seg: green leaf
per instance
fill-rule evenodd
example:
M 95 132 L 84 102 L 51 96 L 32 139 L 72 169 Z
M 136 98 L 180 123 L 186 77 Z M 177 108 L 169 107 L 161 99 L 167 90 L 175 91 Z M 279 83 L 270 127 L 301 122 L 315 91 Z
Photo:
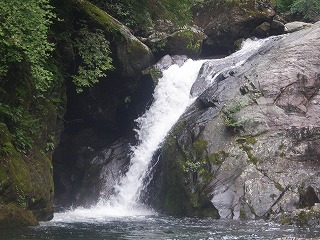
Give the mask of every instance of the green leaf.
M 79 67 L 76 74 L 73 77 L 73 82 L 76 86 L 76 89 L 78 93 L 82 92 L 84 87 L 91 87 L 100 80 L 98 79 L 106 76 L 106 70 L 113 70 L 112 59 L 110 56 L 111 52 L 109 48 L 109 42 L 105 38 L 101 30 L 90 31 L 85 25 L 83 28 L 78 31 L 78 36 L 75 40 L 75 46 L 78 52 L 78 55 L 81 59 L 82 63 Z

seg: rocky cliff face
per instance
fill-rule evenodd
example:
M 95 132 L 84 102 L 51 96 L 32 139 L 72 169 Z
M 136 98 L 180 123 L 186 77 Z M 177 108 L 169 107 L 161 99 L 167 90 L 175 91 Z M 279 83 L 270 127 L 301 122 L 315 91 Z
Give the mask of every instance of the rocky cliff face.
M 243 1 L 237 0 L 233 1 L 217 0 L 210 0 L 198 4 L 193 8 L 194 18 L 194 23 L 198 26 L 204 29 L 204 33 L 209 37 L 204 41 L 202 55 L 206 56 L 223 54 L 227 54 L 233 51 L 235 47 L 235 41 L 242 38 L 246 38 L 254 36 L 259 37 L 265 37 L 270 35 L 282 33 L 284 25 L 273 21 L 273 17 L 275 16 L 275 3 L 271 0 L 253 0 Z
M 14 77 L 7 79 L 1 83 L 2 90 L 5 89 L 9 91 L 2 91 L 0 102 L 0 214 L 0 227 L 9 227 L 34 225 L 39 221 L 46 221 L 52 219 L 53 215 L 53 197 L 54 193 L 53 176 L 52 156 L 53 150 L 59 140 L 59 136 L 63 128 L 62 118 L 65 110 L 65 87 L 63 81 L 58 75 L 53 75 L 57 84 L 44 94 L 43 98 L 39 99 L 33 97 L 34 89 L 20 79 L 26 77 L 20 72 L 16 72 Z
M 134 134 L 132 130 L 134 124 L 133 120 L 143 111 L 151 97 L 153 89 L 153 83 L 150 76 L 141 76 L 141 71 L 153 64 L 153 54 L 149 48 L 131 34 L 130 30 L 121 23 L 105 12 L 87 1 L 70 1 L 65 2 L 61 6 L 57 4 L 61 18 L 65 19 L 70 27 L 64 27 L 68 24 L 56 25 L 61 36 L 68 35 L 71 28 L 71 33 L 85 22 L 88 27 L 101 29 L 105 37 L 110 43 L 114 69 L 108 72 L 106 77 L 100 78 L 97 84 L 79 94 L 75 92 L 75 87 L 70 78 L 66 77 L 67 87 L 67 111 L 64 117 L 64 131 L 61 136 L 61 140 L 53 155 L 54 175 L 56 195 L 55 201 L 56 205 L 64 207 L 91 204 L 99 197 L 99 186 L 94 186 L 97 182 L 95 178 L 89 179 L 93 172 L 98 174 L 95 163 L 91 164 L 92 157 L 99 153 L 102 149 L 123 137 Z M 71 40 L 65 40 L 58 43 L 59 55 L 64 57 L 60 60 L 66 63 L 70 76 L 73 69 L 80 64 L 72 56 L 67 58 L 69 52 L 73 51 L 67 43 Z M 76 17 L 70 19 L 70 15 Z
M 233 219 L 274 219 L 281 222 L 295 222 L 299 224 L 319 225 L 320 179 L 319 149 L 320 141 L 319 96 L 320 80 L 320 22 L 311 28 L 280 37 L 254 55 L 244 64 L 231 72 L 225 73 L 223 78 L 219 78 L 200 96 L 196 102 L 182 118 L 168 137 L 162 149 L 163 171 L 162 200 L 159 205 L 166 212 L 178 214 L 184 211 L 194 213 L 206 209 L 217 210 L 217 217 Z M 215 72 L 208 61 L 198 78 Z

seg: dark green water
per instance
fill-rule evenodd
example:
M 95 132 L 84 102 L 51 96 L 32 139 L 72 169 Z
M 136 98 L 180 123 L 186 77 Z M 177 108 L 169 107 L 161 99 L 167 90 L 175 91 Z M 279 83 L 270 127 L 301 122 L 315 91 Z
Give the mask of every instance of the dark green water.
M 43 223 L 39 226 L 30 228 L 24 228 L 12 230 L 1 230 L 0 237 L 1 240 L 28 240 L 35 239 L 40 240 L 44 239 L 53 240 L 125 240 L 129 239 L 148 240 L 162 239 L 169 240 L 192 239 L 203 240 L 240 240 L 274 239 L 280 237 L 293 237 L 310 238 L 320 236 L 320 229 L 312 230 L 305 228 L 299 228 L 291 226 L 282 226 L 261 221 L 234 221 L 218 220 L 207 218 L 181 218 L 154 216 L 141 216 L 137 217 L 128 217 L 94 220 L 86 222 L 73 222 L 69 220 L 66 222 L 53 222 Z

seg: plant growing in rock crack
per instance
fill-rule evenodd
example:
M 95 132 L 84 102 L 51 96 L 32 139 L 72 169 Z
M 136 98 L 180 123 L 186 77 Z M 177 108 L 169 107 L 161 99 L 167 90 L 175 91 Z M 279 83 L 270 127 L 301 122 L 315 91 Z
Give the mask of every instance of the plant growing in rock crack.
M 188 173 L 196 173 L 194 172 L 201 174 L 205 172 L 204 168 L 205 162 L 201 162 L 197 161 L 198 162 L 193 162 L 189 160 L 188 160 L 183 164 L 182 168 L 183 172 Z
M 197 140 L 193 142 L 193 145 L 191 151 L 186 151 L 186 152 L 188 156 L 187 160 L 182 164 L 182 169 L 184 173 L 194 173 L 201 174 L 205 173 L 206 157 L 207 153 L 206 153 L 208 142 L 203 139 L 197 139 Z M 191 159 L 193 160 L 188 160 Z
M 304 19 L 309 19 L 315 17 L 320 14 L 320 2 L 317 0 L 276 0 L 277 8 L 278 12 L 282 13 L 285 12 L 289 12 L 302 15 Z
M 208 155 L 208 157 L 211 163 L 215 165 L 219 165 L 223 163 L 226 158 L 229 157 L 229 153 L 224 151 L 225 150 L 220 150 L 218 151 L 213 154 Z
M 240 99 L 235 99 L 235 100 L 226 104 L 222 110 L 223 115 L 224 119 L 224 123 L 227 128 L 235 132 L 237 132 L 241 130 L 243 128 L 241 123 L 235 120 L 235 114 L 241 110 L 245 105 Z
M 46 149 L 45 147 L 46 152 L 49 152 L 54 150 L 55 149 L 55 145 L 54 140 L 55 142 L 55 137 L 54 133 L 51 133 L 48 137 L 48 139 L 46 145 Z
M 159 51 L 163 51 L 165 48 L 167 44 L 167 39 L 161 39 L 161 40 L 153 42 L 151 45 L 151 50 L 154 54 L 155 53 Z
M 112 59 L 110 56 L 111 52 L 109 48 L 109 41 L 106 40 L 104 35 L 101 30 L 90 31 L 85 24 L 78 32 L 78 36 L 75 40 L 75 45 L 77 52 L 78 57 L 82 63 L 77 70 L 77 72 L 72 78 L 74 84 L 78 93 L 82 92 L 85 87 L 92 87 L 95 83 L 99 82 L 99 78 L 106 76 L 106 70 L 113 70 Z
M 163 73 L 158 69 L 154 67 L 152 67 L 142 71 L 142 74 L 145 75 L 150 75 L 152 79 L 154 87 L 155 86 L 158 84 L 159 80 L 159 79 L 163 77 Z
M 22 208 L 26 208 L 27 206 L 27 204 L 25 194 L 23 190 L 21 188 L 20 191 L 16 185 L 17 202 Z
M 195 51 L 199 51 L 201 46 L 200 43 L 200 41 L 195 38 L 192 31 L 188 29 L 184 30 L 179 33 L 180 36 L 185 38 L 186 40 L 186 47 L 188 50 Z

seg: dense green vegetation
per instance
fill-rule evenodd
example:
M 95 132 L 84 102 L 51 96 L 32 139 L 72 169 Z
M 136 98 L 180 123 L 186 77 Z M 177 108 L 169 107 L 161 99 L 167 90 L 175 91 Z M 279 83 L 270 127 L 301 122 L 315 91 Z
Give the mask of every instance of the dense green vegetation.
M 0 77 L 2 81 L 4 81 L 9 72 L 14 70 L 15 66 L 18 64 L 23 64 L 28 65 L 30 76 L 29 82 L 34 86 L 38 93 L 40 93 L 47 90 L 51 84 L 52 74 L 48 69 L 46 65 L 46 61 L 50 53 L 53 49 L 53 44 L 48 42 L 47 37 L 50 25 L 54 16 L 52 12 L 52 7 L 48 4 L 48 0 L 41 0 L 37 1 L 33 0 L 27 0 L 22 2 L 17 0 L 13 0 L 9 1 L 0 1 L 0 52 L 1 56 L 0 61 Z
M 55 14 L 55 8 L 49 4 L 49 0 L 27 0 L 22 2 L 14 0 L 0 2 L 0 102 L 0 119 L 8 128 L 12 136 L 12 143 L 15 149 L 21 152 L 27 152 L 42 141 L 48 142 L 44 149 L 54 149 L 53 138 L 55 134 L 48 131 L 46 124 L 41 124 L 47 120 L 50 114 L 63 111 L 64 99 L 60 96 L 66 94 L 61 91 L 63 83 L 70 75 L 77 91 L 81 92 L 83 88 L 92 86 L 101 77 L 106 76 L 105 70 L 112 69 L 112 60 L 110 56 L 109 42 L 105 38 L 104 34 L 98 29 L 89 29 L 85 22 L 76 27 L 68 25 L 68 21 Z M 51 30 L 52 24 L 62 22 L 70 28 L 65 31 L 58 29 Z M 2 154 L 9 154 L 14 149 L 3 145 Z M 72 52 L 71 60 L 65 60 L 66 52 Z M 72 71 L 68 70 L 71 61 L 75 62 L 75 67 Z M 63 51 L 54 49 L 64 47 Z
M 0 6 L 0 90 L 0 121 L 6 123 L 12 135 L 14 145 L 17 150 L 24 151 L 31 148 L 34 141 L 31 136 L 35 134 L 41 128 L 38 121 L 38 117 L 36 113 L 48 93 L 53 90 L 53 85 L 52 81 L 54 72 L 50 63 L 50 54 L 53 50 L 54 45 L 47 40 L 48 32 L 54 16 L 52 9 L 47 0 L 36 1 L 34 0 L 27 0 L 22 2 L 17 0 L 1 1 Z M 5 151 L 10 151 L 7 146 Z
M 0 121 L 7 125 L 12 136 L 12 142 L 15 149 L 21 152 L 32 149 L 40 133 L 43 129 L 40 123 L 45 119 L 49 109 L 59 110 L 64 103 L 60 98 L 60 89 L 66 79 L 70 79 L 73 83 L 77 92 L 82 92 L 84 88 L 91 87 L 102 77 L 106 77 L 108 71 L 114 68 L 111 56 L 110 43 L 106 37 L 107 32 L 80 15 L 70 18 L 75 12 L 72 1 L 63 2 L 46 0 L 26 0 L 22 2 L 17 0 L 0 1 L 0 110 Z M 174 1 L 170 0 L 152 1 L 143 0 L 135 1 L 91 0 L 96 4 L 129 26 L 136 29 L 145 29 L 159 19 L 167 19 L 178 25 L 184 25 L 191 20 L 190 8 L 195 0 L 184 0 Z M 53 148 L 52 133 L 46 132 L 51 136 L 47 143 Z M 3 151 L 9 152 L 10 148 L 6 147 Z
M 110 56 L 109 42 L 105 38 L 101 30 L 89 31 L 87 27 L 85 26 L 78 31 L 78 35 L 75 39 L 74 45 L 78 51 L 77 55 L 81 57 L 82 63 L 79 67 L 77 71 L 76 75 L 73 76 L 73 82 L 76 86 L 77 92 L 82 92 L 84 87 L 92 87 L 94 83 L 98 83 L 98 78 L 107 76 L 106 75 L 105 71 L 113 69 L 112 60 Z
M 102 8 L 128 26 L 136 30 L 142 30 L 152 25 L 156 20 L 163 19 L 169 20 L 178 25 L 184 25 L 190 22 L 192 18 L 191 17 L 190 7 L 197 1 L 195 0 L 129 0 L 122 0 L 118 1 L 110 0 L 93 0 L 92 2 L 96 4 Z
M 316 0 L 276 0 L 277 4 L 278 11 L 281 12 L 288 12 L 300 14 L 306 19 L 310 19 L 320 14 L 320 1 Z

